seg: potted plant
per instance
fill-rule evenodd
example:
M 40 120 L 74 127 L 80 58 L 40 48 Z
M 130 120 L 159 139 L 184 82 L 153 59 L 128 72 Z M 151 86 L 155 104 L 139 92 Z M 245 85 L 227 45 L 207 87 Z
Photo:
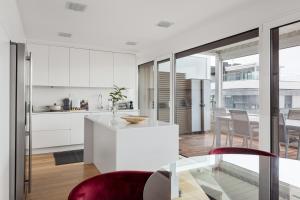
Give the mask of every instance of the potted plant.
M 127 90 L 123 87 L 121 87 L 121 88 L 115 85 L 114 84 L 113 92 L 110 92 L 109 95 L 111 97 L 112 103 L 112 107 L 113 117 L 115 118 L 116 115 L 118 110 L 118 102 L 126 99 L 128 97 L 121 92 L 125 91 Z

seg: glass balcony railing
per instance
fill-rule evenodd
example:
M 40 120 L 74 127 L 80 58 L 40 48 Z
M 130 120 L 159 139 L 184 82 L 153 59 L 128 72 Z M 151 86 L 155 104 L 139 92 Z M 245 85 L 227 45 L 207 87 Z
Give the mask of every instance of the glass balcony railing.
M 223 74 L 223 81 L 232 81 L 249 80 L 258 80 L 259 78 L 259 74 L 256 70 L 255 72 L 240 72 Z

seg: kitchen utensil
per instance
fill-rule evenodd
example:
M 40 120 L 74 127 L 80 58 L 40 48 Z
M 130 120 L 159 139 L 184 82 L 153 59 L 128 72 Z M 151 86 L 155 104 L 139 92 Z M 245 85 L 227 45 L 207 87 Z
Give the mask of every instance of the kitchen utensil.
M 66 110 L 70 110 L 71 108 L 70 104 L 71 106 L 71 102 L 69 98 L 65 98 L 64 100 L 63 98 L 63 109 Z
M 62 110 L 62 106 L 54 104 L 54 105 L 49 106 L 50 111 L 61 111 Z

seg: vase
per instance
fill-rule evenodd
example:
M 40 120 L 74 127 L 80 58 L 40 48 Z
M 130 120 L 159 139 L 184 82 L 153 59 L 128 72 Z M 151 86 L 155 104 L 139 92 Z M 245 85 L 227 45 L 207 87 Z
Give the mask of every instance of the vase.
M 116 104 L 114 104 L 112 108 L 113 118 L 115 119 L 117 115 L 118 109 L 118 105 Z

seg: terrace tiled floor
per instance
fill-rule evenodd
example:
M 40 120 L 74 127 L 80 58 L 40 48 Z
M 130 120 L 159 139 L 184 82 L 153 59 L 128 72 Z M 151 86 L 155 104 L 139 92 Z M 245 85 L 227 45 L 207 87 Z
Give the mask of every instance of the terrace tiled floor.
M 209 133 L 204 133 L 206 134 L 188 134 L 180 135 L 180 154 L 186 157 L 205 155 L 214 147 L 212 147 L 213 141 L 213 135 Z M 288 157 L 291 159 L 296 159 L 297 153 L 297 148 L 293 147 L 290 147 L 288 153 Z M 242 138 L 236 137 L 234 137 L 233 146 L 242 146 Z M 222 142 L 222 146 L 225 146 L 226 137 L 227 136 L 222 134 L 221 140 Z M 258 148 L 258 141 L 254 139 L 252 148 Z M 284 157 L 284 148 L 285 147 L 281 146 L 281 156 Z

